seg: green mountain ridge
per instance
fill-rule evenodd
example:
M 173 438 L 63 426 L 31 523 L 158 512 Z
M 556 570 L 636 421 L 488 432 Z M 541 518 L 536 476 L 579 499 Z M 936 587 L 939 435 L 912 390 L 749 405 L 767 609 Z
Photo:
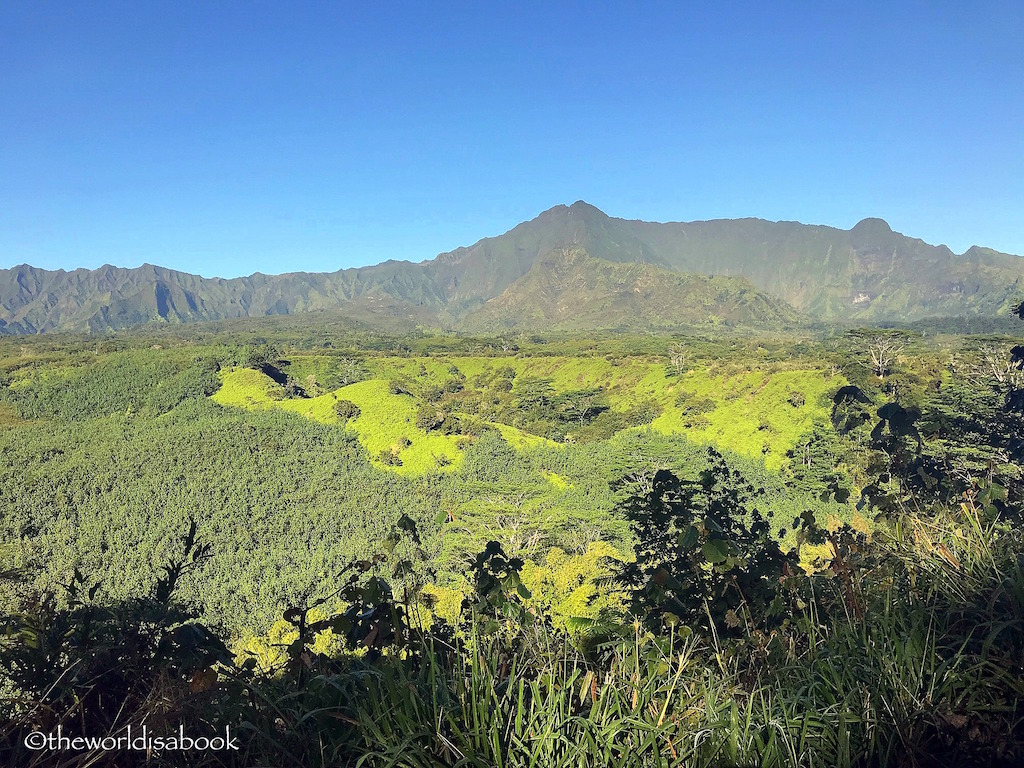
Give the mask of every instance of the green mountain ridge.
M 521 285 L 512 295 L 487 307 L 534 268 L 565 249 L 577 249 L 602 262 L 645 265 L 684 274 L 747 279 L 758 290 L 815 321 L 908 322 L 934 317 L 993 317 L 1007 312 L 1024 291 L 1024 259 L 975 245 L 962 255 L 892 231 L 882 219 L 865 219 L 849 231 L 818 225 L 746 219 L 659 223 L 611 218 L 592 205 L 579 201 L 570 206 L 558 205 L 504 233 L 418 263 L 395 261 L 326 273 L 297 272 L 230 278 L 207 278 L 147 264 L 130 270 L 106 265 L 96 270 L 44 270 L 24 265 L 0 271 L 0 335 L 62 331 L 97 332 L 154 322 L 175 323 L 325 311 L 378 328 L 400 330 L 419 325 L 447 330 L 495 327 L 494 307 L 519 308 L 544 318 L 543 299 L 522 294 L 553 286 L 537 278 Z M 614 290 L 601 303 L 588 298 L 587 320 L 559 321 L 581 328 L 660 326 L 667 316 L 655 317 L 650 309 L 617 305 L 627 294 Z M 661 303 L 679 302 L 678 287 L 661 276 L 650 290 L 667 292 Z M 736 321 L 757 322 L 767 303 L 746 321 L 735 306 Z M 774 308 L 772 312 L 788 318 L 793 310 Z
M 661 267 L 640 263 L 617 263 L 591 257 L 583 248 L 564 248 L 535 263 L 527 274 L 461 321 L 460 328 L 471 332 L 494 333 L 546 330 L 565 331 L 626 329 L 659 331 L 688 326 L 732 324 L 782 327 L 802 324 L 806 319 L 784 302 L 760 292 L 745 278 L 676 273 Z

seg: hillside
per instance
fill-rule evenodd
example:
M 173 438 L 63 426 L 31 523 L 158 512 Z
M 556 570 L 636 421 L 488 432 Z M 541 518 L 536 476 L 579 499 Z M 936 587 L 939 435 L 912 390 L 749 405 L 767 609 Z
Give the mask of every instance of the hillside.
M 144 329 L 106 340 L 62 335 L 0 339 L 0 680 L 19 709 L 0 710 L 0 765 L 51 766 L 26 752 L 40 712 L 97 734 L 118 722 L 181 730 L 213 723 L 239 734 L 240 753 L 160 765 L 207 766 L 382 764 L 463 765 L 789 765 L 806 743 L 819 750 L 806 765 L 882 766 L 926 727 L 919 765 L 960 737 L 966 759 L 949 767 L 1022 764 L 1020 648 L 1024 647 L 1021 517 L 1024 512 L 1022 389 L 989 363 L 1013 348 L 1010 339 L 910 337 L 895 369 L 882 379 L 866 369 L 860 333 L 795 343 L 787 336 L 612 334 L 557 340 L 526 333 L 512 349 L 462 336 L 372 338 L 362 331 L 328 330 L 309 313 L 269 321 L 186 326 L 185 337 Z M 604 262 L 574 250 L 541 261 L 500 296 L 557 319 L 562 308 L 536 299 L 551 279 L 590 318 L 610 292 L 650 282 L 689 299 L 754 290 L 741 278 L 684 277 L 650 265 Z M 111 764 L 96 752 L 61 756 L 61 767 Z M 589 760 L 609 744 L 622 759 Z M 639 318 L 656 305 L 628 304 Z M 763 759 L 774 738 L 790 740 Z M 971 723 L 986 740 L 960 734 Z M 755 291 L 743 309 L 762 306 Z
M 468 331 L 490 333 L 544 329 L 566 331 L 598 329 L 667 330 L 684 326 L 732 324 L 778 327 L 797 324 L 804 319 L 784 302 L 761 293 L 745 278 L 680 274 L 644 263 L 615 263 L 590 257 L 582 248 L 561 250 L 535 263 L 527 274 L 464 319 L 459 327 Z
M 436 313 L 424 312 L 422 307 L 443 305 L 443 297 L 420 272 L 409 273 L 407 264 L 390 262 L 366 269 L 353 269 L 330 273 L 290 273 L 272 276 L 259 274 L 234 279 L 208 278 L 149 265 L 131 269 L 104 266 L 96 270 L 50 271 L 23 265 L 0 271 L 0 333 L 40 333 L 58 330 L 86 332 L 128 328 L 150 322 L 180 323 L 330 310 L 337 310 L 354 319 L 365 319 L 380 327 L 407 327 L 421 321 L 436 322 Z
M 643 240 L 660 261 L 677 270 L 720 275 L 744 275 L 762 290 L 784 299 L 798 309 L 820 320 L 906 321 L 936 316 L 1005 314 L 1022 288 L 1024 259 L 976 246 L 959 256 L 943 245 L 937 246 L 894 232 L 882 219 L 865 219 L 849 230 L 787 222 L 745 219 L 671 224 L 652 224 L 645 222 L 621 222 L 622 229 Z
M 674 316 L 660 314 L 656 308 L 680 305 L 680 293 L 709 291 L 689 277 L 688 288 L 649 267 L 688 275 L 745 278 L 758 290 L 787 303 L 813 320 L 912 321 L 933 317 L 1004 315 L 1023 290 L 1024 260 L 975 245 L 962 255 L 892 231 L 882 219 L 866 219 L 848 231 L 829 227 L 749 219 L 680 223 L 655 223 L 612 218 L 586 203 L 559 205 L 497 237 L 487 238 L 420 263 L 397 261 L 328 273 L 255 274 L 234 279 L 206 278 L 150 265 L 129 269 L 106 266 L 96 270 L 50 271 L 23 265 L 0 271 L 0 334 L 40 333 L 58 330 L 92 332 L 130 327 L 150 322 L 177 323 L 328 310 L 375 327 L 399 330 L 417 325 L 448 329 L 460 327 L 490 329 L 508 324 L 503 315 L 522 310 L 530 316 L 510 320 L 521 325 L 551 320 L 553 307 L 577 305 L 581 295 L 553 296 L 559 281 L 539 273 L 519 282 L 564 249 L 578 249 L 594 259 L 621 265 L 646 265 L 643 276 L 605 270 L 602 280 L 609 291 L 587 294 L 585 314 L 562 326 L 584 329 L 674 327 Z M 749 309 L 753 320 L 771 321 L 779 312 L 791 322 L 796 316 L 773 300 L 759 299 L 757 309 L 744 300 L 728 309 L 741 322 Z M 621 287 L 638 279 L 645 284 L 640 296 Z M 709 306 L 732 301 L 719 295 Z M 679 322 L 694 321 L 683 311 Z

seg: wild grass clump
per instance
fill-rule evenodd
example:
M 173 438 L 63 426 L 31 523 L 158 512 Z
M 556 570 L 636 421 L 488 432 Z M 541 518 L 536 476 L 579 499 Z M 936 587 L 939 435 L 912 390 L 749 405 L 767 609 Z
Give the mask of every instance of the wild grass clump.
M 934 516 L 910 515 L 876 531 L 876 541 L 869 546 L 851 535 L 839 546 L 831 580 L 810 579 L 814 599 L 806 616 L 808 646 L 784 671 L 788 691 L 803 691 L 805 707 L 820 711 L 835 709 L 851 714 L 847 719 L 851 742 L 865 761 L 886 765 L 1013 765 L 1024 758 L 1024 724 L 1019 707 L 1024 695 L 1024 543 L 1019 529 L 1005 521 L 985 520 L 983 512 L 970 501 Z

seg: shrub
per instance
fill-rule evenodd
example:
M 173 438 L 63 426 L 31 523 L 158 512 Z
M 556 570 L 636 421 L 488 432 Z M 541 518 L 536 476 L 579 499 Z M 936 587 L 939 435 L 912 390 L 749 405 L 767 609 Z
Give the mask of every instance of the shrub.
M 448 394 L 452 394 L 460 392 L 463 390 L 465 385 L 464 380 L 457 378 L 447 379 L 443 384 L 441 388 L 444 393 Z
M 435 403 L 441 400 L 444 393 L 440 387 L 433 385 L 426 385 L 420 389 L 420 397 L 425 401 L 429 403 Z
M 361 410 L 356 404 L 348 400 L 338 400 L 334 406 L 334 412 L 342 422 L 358 418 L 360 416 Z
M 701 398 L 689 398 L 684 401 L 681 407 L 681 419 L 687 428 L 696 429 L 700 429 L 710 425 L 710 421 L 703 415 L 715 410 L 716 406 L 715 401 L 709 398 L 703 397 Z
M 378 462 L 387 466 L 402 466 L 402 462 L 399 456 L 400 449 L 396 450 L 396 446 L 392 446 L 391 448 L 383 450 L 376 457 Z
M 418 428 L 428 432 L 442 429 L 451 418 L 446 411 L 432 404 L 424 404 L 417 412 L 415 423 Z
M 640 426 L 651 423 L 662 413 L 663 409 L 661 405 L 652 399 L 648 399 L 641 402 L 627 413 L 625 421 L 628 426 Z
M 412 389 L 408 383 L 403 380 L 395 379 L 389 380 L 389 393 L 393 395 L 413 395 Z

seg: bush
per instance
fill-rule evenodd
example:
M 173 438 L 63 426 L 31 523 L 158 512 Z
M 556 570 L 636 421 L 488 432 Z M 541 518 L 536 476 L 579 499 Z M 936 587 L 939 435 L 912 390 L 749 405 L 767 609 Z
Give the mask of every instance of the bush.
M 250 368 L 258 370 L 267 365 L 272 364 L 279 360 L 280 356 L 280 351 L 272 345 L 266 344 L 260 344 L 245 347 L 241 350 L 238 361 L 243 367 Z
M 463 379 L 456 378 L 452 378 L 447 380 L 443 383 L 441 388 L 443 393 L 452 394 L 463 391 L 465 384 Z
M 338 400 L 334 406 L 334 411 L 338 418 L 343 422 L 358 418 L 361 413 L 361 409 L 354 403 L 348 400 Z
M 649 399 L 640 403 L 628 412 L 625 419 L 627 426 L 640 426 L 652 423 L 663 411 L 662 406 L 655 401 Z
M 388 390 L 391 395 L 413 395 L 412 387 L 405 380 L 395 379 L 389 380 Z
M 717 406 L 714 400 L 707 398 L 697 398 L 689 397 L 684 400 L 681 406 L 681 420 L 686 427 L 692 429 L 700 429 L 710 425 L 710 421 L 703 415 L 714 411 Z
M 444 393 L 440 387 L 433 385 L 424 385 L 420 391 L 420 397 L 428 403 L 435 403 L 441 400 Z
M 417 412 L 415 423 L 418 428 L 428 432 L 435 430 L 440 429 L 450 417 L 448 413 L 442 409 L 434 405 L 428 403 L 420 407 Z
M 387 466 L 402 466 L 402 462 L 399 456 L 400 449 L 396 450 L 396 446 L 392 446 L 392 448 L 383 450 L 376 457 L 378 462 Z

